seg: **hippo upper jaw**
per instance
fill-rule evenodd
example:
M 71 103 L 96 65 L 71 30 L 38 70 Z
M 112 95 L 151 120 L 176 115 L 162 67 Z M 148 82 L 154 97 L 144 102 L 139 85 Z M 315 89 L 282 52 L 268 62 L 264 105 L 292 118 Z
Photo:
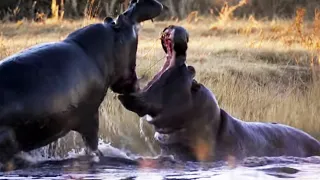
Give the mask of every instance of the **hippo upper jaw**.
M 186 29 L 183 28 L 179 26 L 169 25 L 169 26 L 165 28 L 162 32 L 160 40 L 161 40 L 161 44 L 163 49 L 166 54 L 166 59 L 164 64 L 160 70 L 152 79 L 142 90 L 147 91 L 155 82 L 159 80 L 162 75 L 171 68 L 180 66 L 186 64 L 186 51 L 188 47 L 189 35 Z
M 161 3 L 156 0 L 131 0 L 129 7 L 123 14 L 129 18 L 129 19 L 135 23 L 139 23 L 144 21 L 151 20 L 156 17 L 162 12 L 164 7 L 163 6 Z

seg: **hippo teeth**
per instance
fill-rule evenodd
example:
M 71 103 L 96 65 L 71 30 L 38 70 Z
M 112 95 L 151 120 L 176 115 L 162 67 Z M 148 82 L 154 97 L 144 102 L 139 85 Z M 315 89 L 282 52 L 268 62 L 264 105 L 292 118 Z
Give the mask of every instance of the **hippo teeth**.
M 153 117 L 148 114 L 145 116 L 146 121 L 150 122 L 151 121 L 153 120 Z

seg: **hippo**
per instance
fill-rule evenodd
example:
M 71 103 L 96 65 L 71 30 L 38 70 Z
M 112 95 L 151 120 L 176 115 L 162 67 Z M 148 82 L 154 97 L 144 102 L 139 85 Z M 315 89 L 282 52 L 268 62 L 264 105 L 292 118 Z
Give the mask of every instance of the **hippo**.
M 219 106 L 214 94 L 202 84 L 194 80 L 196 72 L 194 66 L 186 66 L 186 52 L 174 52 L 178 45 L 175 41 L 175 36 L 182 37 L 187 37 L 187 31 L 175 31 L 178 27 L 172 26 L 168 28 L 166 37 L 170 37 L 170 43 L 163 43 L 166 54 L 180 54 L 179 57 L 172 58 L 168 64 L 175 64 L 170 66 L 164 65 L 168 68 L 159 76 L 155 77 L 143 91 L 120 95 L 118 97 L 124 107 L 129 110 L 136 113 L 140 117 L 147 116 L 147 122 L 154 126 L 155 132 L 154 137 L 159 144 L 164 155 L 172 155 L 177 159 L 183 161 L 225 161 L 230 158 L 240 161 L 248 157 L 256 157 L 269 156 L 273 157 L 286 156 L 303 157 L 316 156 L 320 156 L 320 142 L 308 134 L 298 129 L 282 124 L 274 123 L 252 122 L 246 122 L 236 118 L 231 115 Z M 178 50 L 187 50 L 188 38 L 178 38 L 180 44 L 184 42 L 183 48 Z M 179 58 L 180 63 L 171 62 Z M 161 39 L 168 41 L 165 37 Z
M 156 0 L 132 0 L 127 10 L 114 19 L 107 17 L 103 22 L 92 24 L 74 31 L 61 41 L 36 45 L 19 52 L 4 59 L 0 62 L 0 91 L 2 95 L 0 102 L 0 162 L 5 165 L 15 158 L 19 152 L 27 152 L 45 146 L 72 131 L 80 133 L 85 143 L 88 154 L 99 155 L 98 144 L 98 133 L 99 129 L 98 108 L 104 99 L 109 88 L 116 93 L 125 94 L 139 90 L 135 68 L 136 64 L 136 56 L 138 41 L 138 25 L 142 22 L 154 18 L 162 12 L 163 6 Z

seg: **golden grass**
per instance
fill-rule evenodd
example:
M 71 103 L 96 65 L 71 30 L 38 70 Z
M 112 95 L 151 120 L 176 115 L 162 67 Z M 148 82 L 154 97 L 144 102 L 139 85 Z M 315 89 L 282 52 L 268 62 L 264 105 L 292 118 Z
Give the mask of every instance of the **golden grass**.
M 234 18 L 233 14 L 235 10 L 247 4 L 248 2 L 248 0 L 242 0 L 238 2 L 238 4 L 231 6 L 230 7 L 228 1 L 225 0 L 223 6 L 219 12 L 219 14 L 217 18 L 217 22 L 213 24 L 210 28 L 211 29 L 215 29 L 226 25 L 227 22 L 231 22 L 229 21 L 234 19 Z
M 248 121 L 279 122 L 305 130 L 320 139 L 320 123 L 319 119 L 320 113 L 320 85 L 318 80 L 313 78 L 313 72 L 310 68 L 310 57 L 314 58 L 311 49 L 305 46 L 298 41 L 294 41 L 288 46 L 275 36 L 292 26 L 292 20 L 257 21 L 252 19 L 230 20 L 227 27 L 210 30 L 208 24 L 215 21 L 210 19 L 203 19 L 191 24 L 186 21 L 174 22 L 144 22 L 140 35 L 137 59 L 137 71 L 139 76 L 145 75 L 148 79 L 159 70 L 164 61 L 163 59 L 165 55 L 160 45 L 159 34 L 166 25 L 173 24 L 184 26 L 190 32 L 190 39 L 187 63 L 195 67 L 197 72 L 196 79 L 212 90 L 217 97 L 221 107 L 240 119 Z M 140 124 L 138 116 L 124 109 L 117 99 L 115 94 L 110 92 L 100 109 L 101 125 L 100 133 L 102 138 L 118 148 L 123 148 L 142 155 L 154 155 L 158 153 L 159 149 L 153 139 L 153 130 L 148 124 L 142 123 L 145 136 L 140 135 Z M 60 40 L 72 31 L 87 24 L 87 21 L 81 21 L 71 22 L 63 21 L 59 23 L 40 24 L 21 22 L 17 24 L 0 24 L 1 33 L 0 40 L 0 57 L 3 58 L 32 45 L 39 43 Z M 305 22 L 308 24 L 302 27 L 305 31 L 313 22 Z M 67 145 L 61 143 L 59 147 L 68 149 Z M 252 30 L 242 31 L 252 26 Z M 73 141 L 74 135 L 67 138 Z

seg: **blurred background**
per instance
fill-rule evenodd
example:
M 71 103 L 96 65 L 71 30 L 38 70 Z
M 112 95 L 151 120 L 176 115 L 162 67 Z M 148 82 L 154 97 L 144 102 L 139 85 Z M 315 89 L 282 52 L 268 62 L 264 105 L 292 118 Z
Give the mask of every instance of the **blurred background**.
M 70 18 L 74 19 L 86 17 L 96 17 L 115 16 L 124 10 L 129 2 L 129 0 L 37 0 L 0 0 L 0 19 L 6 21 L 15 21 L 25 19 L 23 18 L 39 21 L 56 16 L 62 18 Z M 314 9 L 320 6 L 320 0 L 246 0 L 241 2 L 246 4 L 246 7 L 238 8 L 233 12 L 235 17 L 244 17 L 250 14 L 257 18 L 266 18 L 270 19 L 275 18 L 292 18 L 295 14 L 296 9 L 300 7 L 307 9 L 306 17 L 311 19 L 314 15 Z M 158 20 L 179 19 L 184 19 L 192 12 L 197 11 L 198 15 L 203 15 L 214 16 L 218 15 L 220 9 L 228 2 L 230 6 L 239 4 L 240 0 L 158 0 L 170 8 L 156 19 Z

